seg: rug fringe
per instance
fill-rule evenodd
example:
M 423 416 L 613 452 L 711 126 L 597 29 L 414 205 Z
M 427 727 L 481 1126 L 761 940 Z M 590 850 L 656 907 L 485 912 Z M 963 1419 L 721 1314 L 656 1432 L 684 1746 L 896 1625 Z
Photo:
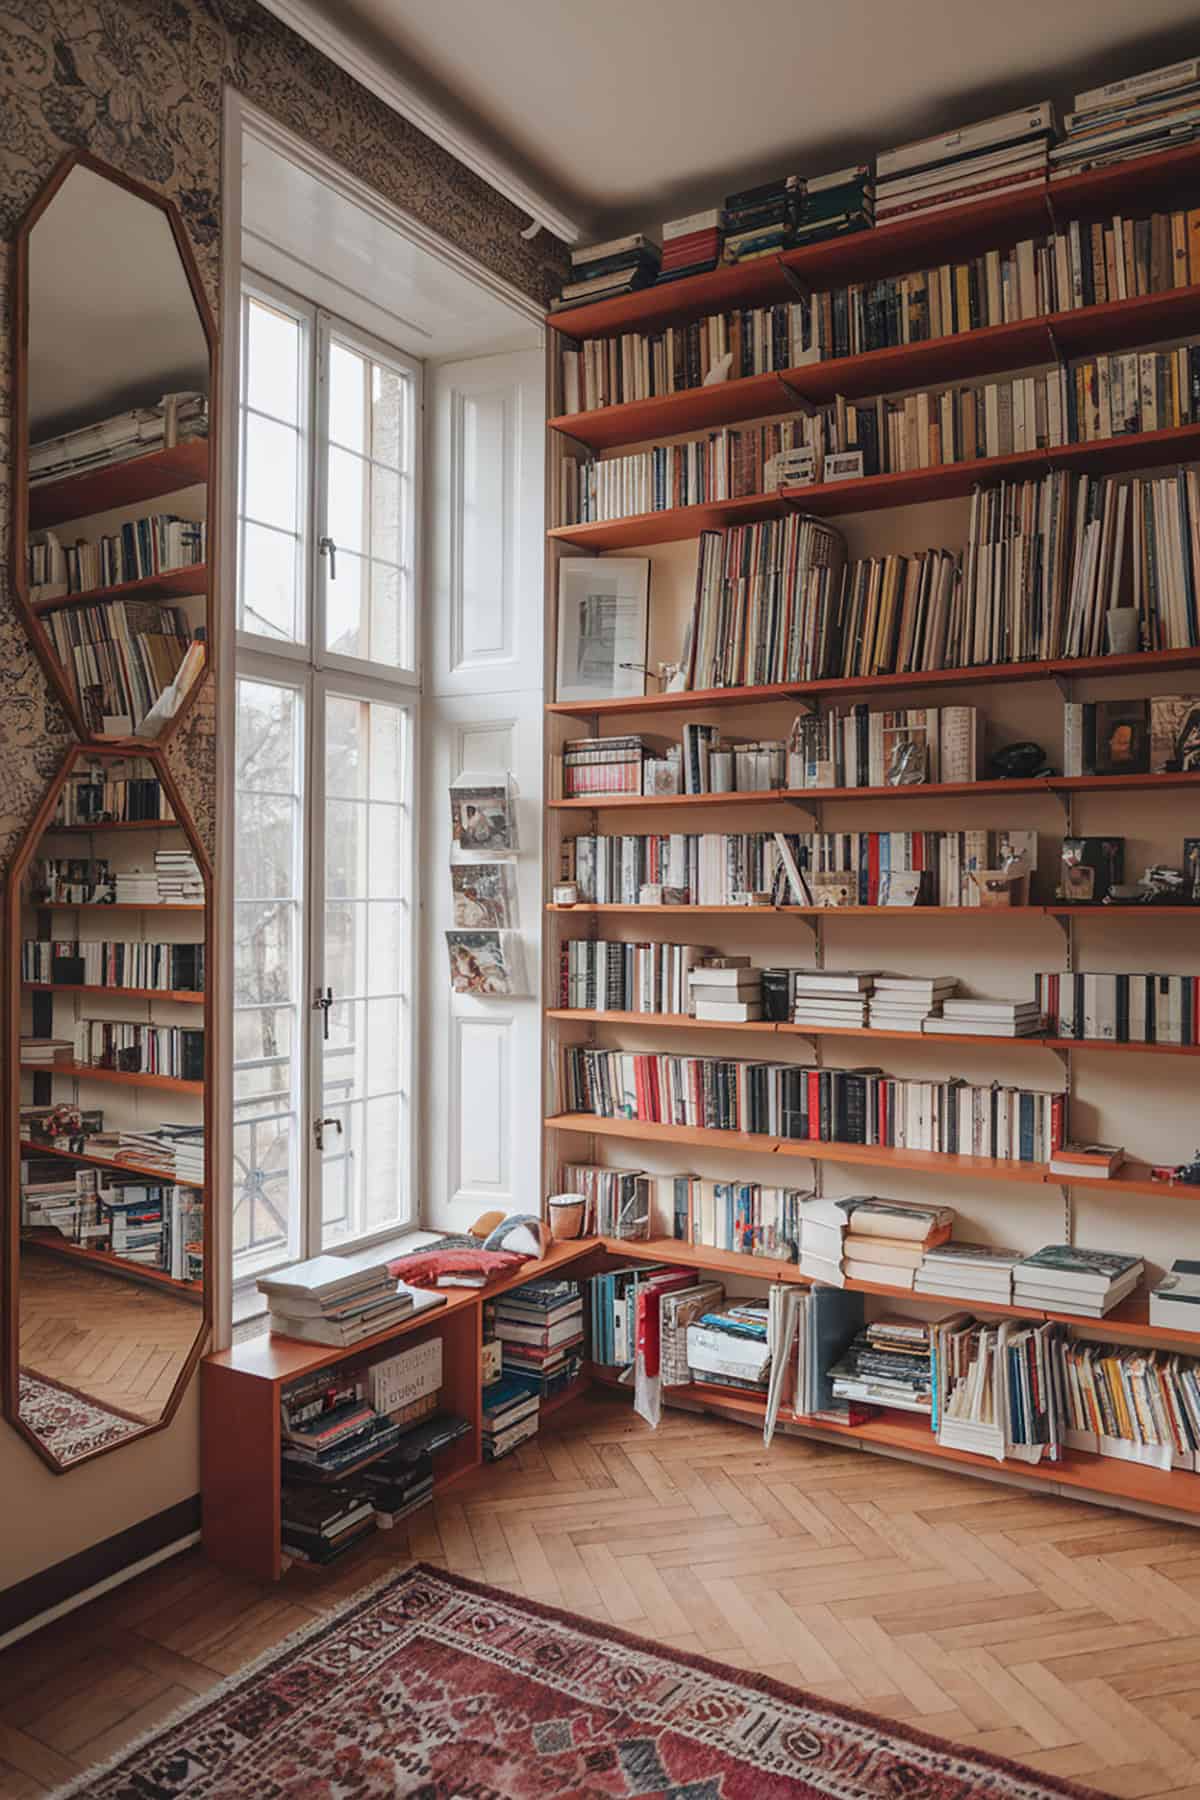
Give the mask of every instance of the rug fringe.
M 177 1727 L 245 1682 L 261 1675 L 279 1658 L 293 1654 L 309 1640 L 360 1605 L 368 1602 L 400 1576 L 419 1570 L 442 1576 L 448 1572 L 428 1562 L 409 1562 L 385 1572 L 323 1615 L 300 1627 L 201 1695 L 183 1703 L 165 1718 L 150 1726 L 104 1760 L 91 1765 L 68 1783 L 50 1792 L 45 1800 L 74 1800 L 86 1794 L 96 1780 L 115 1771 L 129 1758 L 138 1753 L 163 1734 Z

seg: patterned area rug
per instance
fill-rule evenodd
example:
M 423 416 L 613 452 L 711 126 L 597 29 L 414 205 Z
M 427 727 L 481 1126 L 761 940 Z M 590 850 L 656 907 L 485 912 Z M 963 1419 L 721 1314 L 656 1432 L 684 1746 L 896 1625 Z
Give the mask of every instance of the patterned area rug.
M 420 1795 L 422 1800 L 566 1800 L 573 1796 L 610 1800 L 986 1800 L 1041 1800 L 1097 1794 L 820 1700 L 773 1681 L 657 1647 L 653 1643 L 419 1564 L 370 1590 L 278 1648 L 99 1771 L 92 1771 L 61 1793 L 99 1800 L 263 1800 Z
M 21 1369 L 19 1381 L 19 1407 L 22 1421 L 31 1428 L 61 1464 L 67 1465 L 145 1430 L 143 1422 L 122 1415 L 68 1389 Z

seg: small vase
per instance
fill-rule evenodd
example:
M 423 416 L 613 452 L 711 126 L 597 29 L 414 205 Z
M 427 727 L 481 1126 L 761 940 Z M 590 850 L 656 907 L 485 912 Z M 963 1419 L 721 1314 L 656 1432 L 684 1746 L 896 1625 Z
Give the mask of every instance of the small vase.
M 547 1201 L 550 1228 L 554 1238 L 559 1241 L 577 1239 L 582 1233 L 586 1210 L 586 1198 L 578 1194 L 569 1193 L 552 1197 Z

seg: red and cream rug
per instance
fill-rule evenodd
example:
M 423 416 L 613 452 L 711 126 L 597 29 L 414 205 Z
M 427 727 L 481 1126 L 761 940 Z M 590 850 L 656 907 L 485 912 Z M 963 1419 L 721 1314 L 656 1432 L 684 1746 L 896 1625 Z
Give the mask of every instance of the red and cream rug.
M 115 1411 L 65 1387 L 22 1369 L 19 1378 L 19 1407 L 21 1419 L 44 1443 L 61 1465 L 69 1465 L 97 1451 L 146 1431 L 143 1422 Z
M 401 1794 L 428 1800 L 652 1800 L 1004 1800 L 1101 1799 L 1094 1792 L 833 1704 L 767 1679 L 658 1647 L 653 1643 L 418 1564 L 337 1610 L 63 1793 L 98 1800 L 377 1800 Z

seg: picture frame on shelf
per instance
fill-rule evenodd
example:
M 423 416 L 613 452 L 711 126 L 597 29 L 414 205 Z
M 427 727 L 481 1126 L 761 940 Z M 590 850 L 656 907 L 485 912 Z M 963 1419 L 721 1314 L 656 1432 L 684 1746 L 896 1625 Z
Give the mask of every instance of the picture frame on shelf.
M 556 679 L 556 700 L 570 702 L 645 696 L 650 560 L 646 558 L 569 557 L 559 564 Z

